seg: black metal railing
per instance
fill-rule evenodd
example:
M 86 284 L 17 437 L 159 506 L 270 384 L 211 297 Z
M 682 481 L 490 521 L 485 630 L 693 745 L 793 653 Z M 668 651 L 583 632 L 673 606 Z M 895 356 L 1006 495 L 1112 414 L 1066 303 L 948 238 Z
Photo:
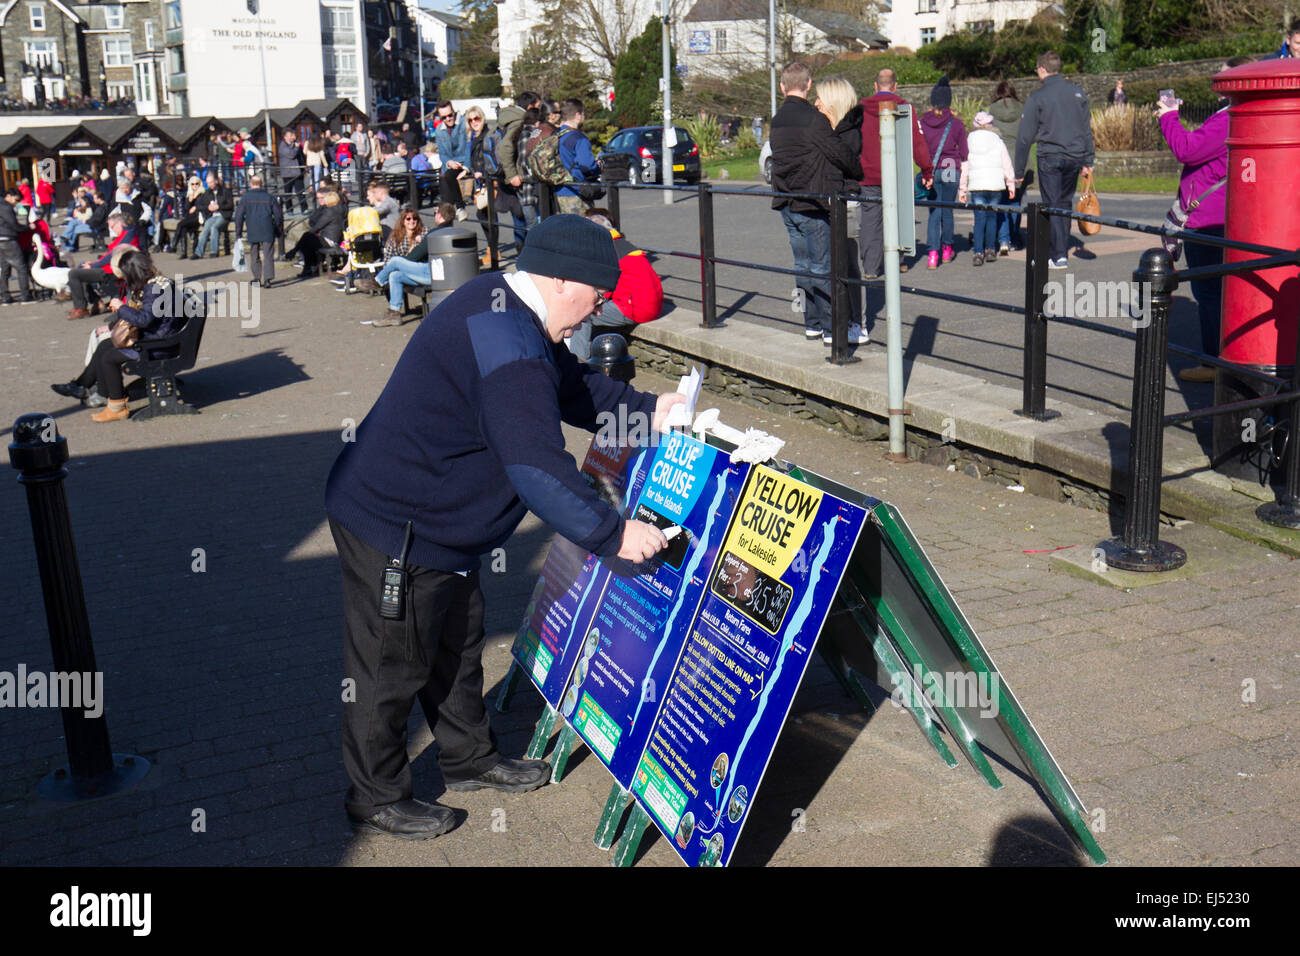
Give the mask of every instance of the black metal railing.
M 916 200 L 916 207 L 993 211 L 1027 216 L 1024 306 L 902 285 L 901 293 L 1023 315 L 1022 406 L 1016 413 L 1042 422 L 1060 414 L 1046 408 L 1048 323 L 1058 323 L 1134 341 L 1135 351 L 1125 529 L 1123 535 L 1098 546 L 1111 566 L 1139 570 L 1164 570 L 1182 564 L 1181 551 L 1158 541 L 1160 493 L 1163 464 L 1163 427 L 1197 419 L 1280 405 L 1289 405 L 1292 434 L 1300 430 L 1300 343 L 1291 380 L 1168 342 L 1168 321 L 1173 292 L 1180 283 L 1300 264 L 1300 251 L 1246 242 L 1190 230 L 1175 231 L 1119 218 L 1084 214 L 1035 202 L 1012 205 Z M 653 254 L 699 261 L 700 267 L 702 327 L 717 327 L 715 267 L 720 265 L 829 282 L 831 287 L 832 364 L 855 361 L 846 338 L 853 311 L 848 289 L 878 284 L 883 280 L 855 278 L 849 270 L 848 201 L 881 202 L 881 198 L 843 194 L 799 194 L 760 190 L 716 188 L 705 181 L 694 186 L 610 183 L 606 202 L 617 225 L 621 222 L 621 193 L 624 189 L 696 193 L 700 252 L 642 247 Z M 1065 315 L 1049 315 L 1045 309 L 1050 229 L 1053 216 L 1092 222 L 1118 229 L 1203 244 L 1255 255 L 1248 260 L 1177 271 L 1164 248 L 1147 250 L 1132 278 L 1146 297 L 1151 320 L 1132 331 Z M 719 195 L 822 200 L 828 204 L 832 246 L 828 272 L 823 274 L 727 258 L 716 255 L 714 198 Z M 1280 390 L 1272 394 L 1169 415 L 1164 415 L 1164 381 L 1167 354 L 1172 352 Z M 1285 485 L 1276 502 L 1256 509 L 1261 521 L 1300 529 L 1300 434 L 1289 439 L 1282 469 Z

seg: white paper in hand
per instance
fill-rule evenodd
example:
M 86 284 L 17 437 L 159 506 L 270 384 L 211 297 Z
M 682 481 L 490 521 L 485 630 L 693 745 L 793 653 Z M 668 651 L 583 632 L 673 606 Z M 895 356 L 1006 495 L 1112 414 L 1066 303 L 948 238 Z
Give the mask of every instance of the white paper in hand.
M 689 427 L 694 420 L 695 410 L 702 383 L 702 377 L 698 368 L 693 367 L 690 374 L 682 377 L 676 391 L 686 397 L 686 401 L 672 407 L 663 425 L 664 430 L 673 427 Z

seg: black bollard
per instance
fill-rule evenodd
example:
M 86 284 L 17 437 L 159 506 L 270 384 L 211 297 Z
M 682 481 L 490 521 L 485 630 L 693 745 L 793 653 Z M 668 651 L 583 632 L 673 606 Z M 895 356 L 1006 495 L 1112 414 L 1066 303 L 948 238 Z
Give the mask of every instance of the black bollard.
M 700 182 L 698 190 L 698 206 L 700 257 L 702 321 L 701 327 L 712 328 L 717 326 L 716 307 L 716 277 L 714 233 L 714 215 L 712 194 L 710 184 L 706 182 Z
M 1285 487 L 1278 495 L 1276 501 L 1260 505 L 1256 510 L 1256 516 L 1267 524 L 1290 529 L 1300 529 L 1300 398 L 1291 401 L 1284 475 Z M 1292 374 L 1292 391 L 1300 391 L 1300 329 L 1298 329 L 1296 339 L 1296 358 Z
M 52 415 L 28 413 L 15 420 L 9 451 L 11 465 L 20 471 L 18 480 L 26 488 L 55 671 L 65 675 L 95 675 L 97 670 L 83 589 L 63 483 L 68 474 L 63 466 L 69 457 L 66 438 L 58 434 Z M 71 706 L 65 699 L 60 706 L 70 764 L 44 777 L 37 788 L 41 796 L 53 800 L 85 800 L 121 792 L 135 785 L 149 771 L 149 761 L 141 757 L 112 753 L 105 714 L 87 718 L 82 706 Z
M 614 332 L 595 336 L 591 343 L 591 356 L 586 363 L 607 376 L 624 383 L 630 382 L 635 375 L 635 363 L 628 351 L 627 342 L 621 334 Z
M 1025 330 L 1024 335 L 1022 382 L 1022 408 L 1014 412 L 1018 415 L 1043 422 L 1060 416 L 1060 412 L 1045 408 L 1047 341 L 1047 318 L 1044 313 L 1045 286 L 1048 280 L 1049 240 L 1051 216 L 1045 213 L 1040 203 L 1027 203 L 1026 208 L 1027 230 L 1024 299 Z
M 1186 563 L 1186 553 L 1175 545 L 1159 541 L 1159 512 L 1163 464 L 1164 397 L 1169 310 L 1178 280 L 1170 255 L 1162 248 L 1144 251 L 1139 269 L 1132 274 L 1147 304 L 1147 321 L 1137 329 L 1129 450 L 1129 475 L 1123 536 L 1098 543 L 1108 566 L 1130 571 L 1171 571 Z

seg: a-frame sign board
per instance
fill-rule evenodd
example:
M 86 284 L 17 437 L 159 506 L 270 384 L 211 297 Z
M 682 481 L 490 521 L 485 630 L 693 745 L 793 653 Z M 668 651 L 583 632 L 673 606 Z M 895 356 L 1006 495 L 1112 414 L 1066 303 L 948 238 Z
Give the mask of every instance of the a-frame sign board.
M 585 742 L 616 779 L 594 840 L 608 850 L 627 809 L 631 809 L 614 862 L 630 865 L 645 828 L 653 821 L 689 865 L 724 865 L 729 861 L 815 644 L 846 691 L 871 708 L 863 681 L 877 684 L 908 710 L 945 762 L 955 767 L 959 750 L 992 787 L 1001 787 L 990 760 L 1001 763 L 1033 784 L 1073 839 L 1096 863 L 1105 863 L 1083 806 L 898 512 L 886 503 L 784 462 L 753 466 L 729 462 L 730 445 L 710 435 L 706 444 L 678 433 L 649 448 L 602 448 L 594 442 L 582 470 L 624 514 L 682 530 L 655 566 L 634 568 L 585 554 L 557 536 L 515 642 L 515 661 L 497 703 L 505 709 L 523 671 L 548 701 L 527 755 L 541 757 L 558 721 L 562 728 L 551 759 L 558 782 L 574 742 Z

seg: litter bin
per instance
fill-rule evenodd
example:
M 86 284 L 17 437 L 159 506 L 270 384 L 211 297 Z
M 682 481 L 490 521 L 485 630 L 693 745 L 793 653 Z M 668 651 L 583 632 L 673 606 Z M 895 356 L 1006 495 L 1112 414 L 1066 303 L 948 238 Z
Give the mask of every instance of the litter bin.
M 430 269 L 430 307 L 436 306 L 463 284 L 479 275 L 479 263 L 476 234 L 469 229 L 453 226 L 436 230 L 430 233 L 428 240 L 428 249 Z
M 1231 100 L 1229 116 L 1226 238 L 1290 249 L 1300 248 L 1300 221 L 1282 198 L 1293 194 L 1300 183 L 1300 64 L 1291 58 L 1250 63 L 1219 73 L 1213 80 L 1213 88 Z M 1300 308 L 1300 272 L 1295 265 L 1224 277 L 1221 319 L 1221 358 L 1290 379 L 1296 353 L 1297 315 Z M 1285 406 L 1269 406 L 1214 417 L 1211 460 L 1219 473 L 1263 482 L 1281 476 L 1274 464 L 1286 442 Z M 1216 376 L 1215 405 L 1275 394 L 1279 389 L 1220 368 Z M 1256 254 L 1229 249 L 1225 253 L 1226 264 L 1256 258 Z
M 619 333 L 605 333 L 594 338 L 591 343 L 591 356 L 587 364 L 617 381 L 629 383 L 635 375 L 635 362 L 628 352 L 627 342 Z

